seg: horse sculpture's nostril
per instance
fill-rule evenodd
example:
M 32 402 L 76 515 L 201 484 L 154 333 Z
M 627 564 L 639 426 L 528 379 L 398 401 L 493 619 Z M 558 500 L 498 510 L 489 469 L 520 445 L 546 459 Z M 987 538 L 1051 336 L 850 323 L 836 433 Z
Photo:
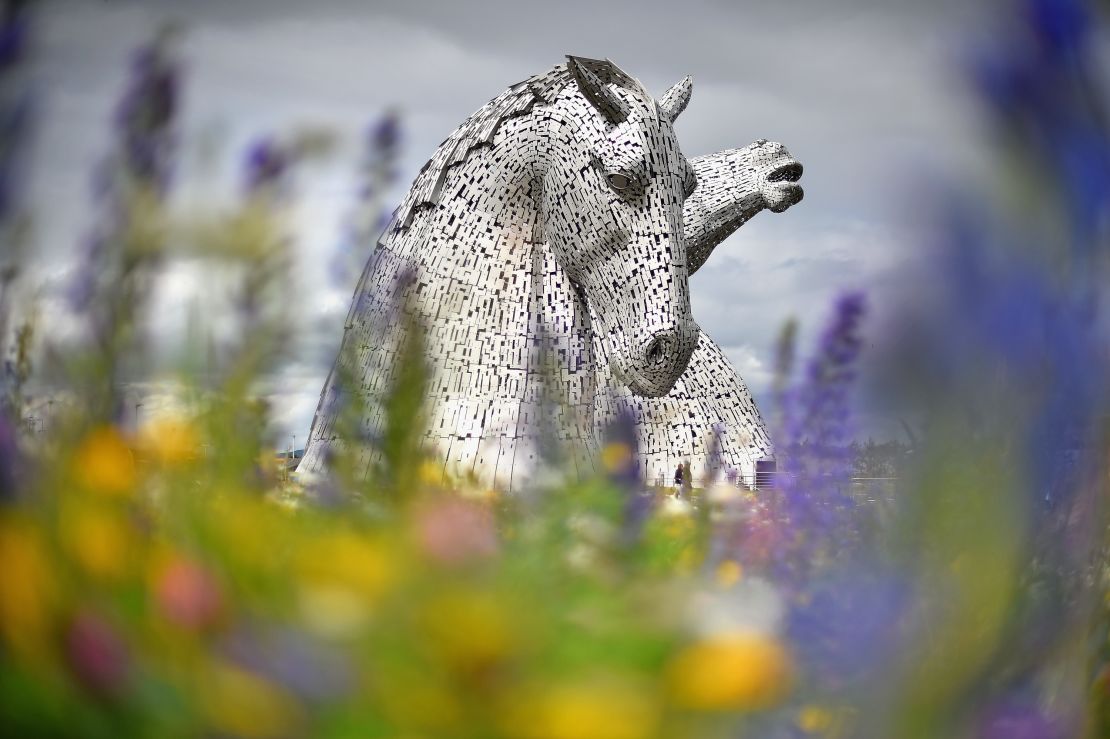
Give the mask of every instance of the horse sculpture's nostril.
M 768 175 L 767 180 L 770 182 L 797 182 L 801 177 L 803 172 L 803 168 L 801 164 L 797 162 L 791 162 L 777 168 Z
M 664 343 L 662 339 L 657 338 L 650 343 L 647 352 L 647 357 L 649 364 L 658 364 L 663 358 L 664 349 L 663 345 Z

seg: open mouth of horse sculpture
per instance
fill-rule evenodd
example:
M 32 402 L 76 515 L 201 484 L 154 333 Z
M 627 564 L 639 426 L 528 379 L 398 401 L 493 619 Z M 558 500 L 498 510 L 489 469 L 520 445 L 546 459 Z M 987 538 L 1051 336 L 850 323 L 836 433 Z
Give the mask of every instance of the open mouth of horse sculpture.
M 762 208 L 780 212 L 801 200 L 801 167 L 782 146 L 761 140 L 750 146 L 688 161 L 679 147 L 672 124 L 689 102 L 693 83 L 686 77 L 656 101 L 639 82 L 608 61 L 569 57 L 567 63 L 515 85 L 477 111 L 442 144 L 419 175 L 370 258 L 357 288 L 340 353 L 323 391 L 300 471 L 311 474 L 322 470 L 340 443 L 335 424 L 346 398 L 360 397 L 363 438 L 379 438 L 384 421 L 383 400 L 395 383 L 396 361 L 413 319 L 424 327 L 429 384 L 422 444 L 450 470 L 466 471 L 510 488 L 526 478 L 541 456 L 542 442 L 573 446 L 578 470 L 591 470 L 600 426 L 619 411 L 618 395 L 634 398 L 644 419 L 651 416 L 651 402 L 664 402 L 677 389 L 711 384 L 741 393 L 751 408 L 730 421 L 745 426 L 737 434 L 765 438 L 760 417 L 735 372 L 712 365 L 713 379 L 690 377 L 691 361 L 719 363 L 719 348 L 700 331 L 691 313 L 688 279 L 719 242 Z M 371 445 L 359 452 L 362 468 L 370 475 L 381 457 Z M 769 454 L 769 441 L 758 441 L 736 455 Z M 667 430 L 642 427 L 646 442 L 667 436 Z M 706 423 L 719 422 L 711 408 Z

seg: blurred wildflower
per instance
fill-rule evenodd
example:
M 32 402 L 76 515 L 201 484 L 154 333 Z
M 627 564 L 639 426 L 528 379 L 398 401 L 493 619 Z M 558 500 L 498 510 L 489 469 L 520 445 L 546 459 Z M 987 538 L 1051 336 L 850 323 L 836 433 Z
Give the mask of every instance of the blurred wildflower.
M 731 587 L 737 583 L 743 577 L 743 569 L 741 565 L 734 560 L 725 560 L 718 565 L 715 574 L 715 579 L 718 586 L 726 589 Z
M 65 636 L 65 647 L 68 666 L 79 683 L 96 696 L 121 698 L 131 674 L 131 656 L 126 642 L 111 624 L 92 611 L 82 610 L 75 615 L 69 624 Z
M 396 181 L 402 141 L 401 115 L 395 110 L 388 110 L 376 121 L 371 124 L 366 132 L 357 205 L 346 226 L 343 240 L 331 261 L 330 271 L 333 282 L 339 287 L 350 288 L 367 261 L 380 234 L 388 225 L 391 215 L 385 200 L 390 188 Z
M 77 481 L 88 490 L 111 496 L 129 495 L 133 491 L 137 481 L 136 467 L 131 449 L 115 427 L 111 426 L 101 426 L 89 432 L 75 450 L 73 458 L 73 473 Z
M 862 343 L 858 329 L 865 309 L 863 294 L 851 293 L 840 297 L 835 306 L 833 317 L 821 338 L 817 352 L 807 365 L 804 380 L 785 396 L 783 435 L 775 447 L 784 458 L 779 485 L 794 536 L 792 544 L 779 554 L 779 561 L 797 574 L 819 563 L 822 559 L 850 549 L 853 537 L 850 527 L 852 502 L 848 490 L 852 469 L 850 407 L 850 393 L 856 373 L 856 362 Z
M 383 545 L 352 532 L 338 532 L 322 540 L 310 542 L 298 553 L 296 562 L 301 610 L 307 624 L 321 635 L 333 637 L 351 636 L 366 625 L 379 599 L 397 579 L 397 560 L 388 553 Z
M 282 183 L 291 163 L 291 153 L 272 137 L 265 137 L 256 141 L 249 147 L 245 162 L 244 189 L 247 193 L 255 193 Z
M 266 739 L 297 734 L 303 715 L 299 702 L 285 690 L 257 674 L 225 662 L 215 662 L 210 668 L 202 685 L 205 712 L 217 733 L 250 739 Z
M 853 571 L 836 578 L 816 582 L 807 590 L 805 598 L 793 603 L 787 618 L 787 631 L 796 661 L 808 679 L 831 693 L 878 674 L 879 669 L 891 656 L 904 636 L 903 623 L 909 599 L 906 586 L 893 577 L 879 577 L 865 571 Z
M 442 662 L 464 672 L 475 672 L 492 667 L 512 655 L 516 642 L 513 627 L 514 620 L 504 603 L 491 593 L 457 587 L 446 586 L 443 592 L 429 599 L 422 609 L 420 620 L 429 647 L 434 650 Z
M 30 2 L 18 1 L 5 3 L 0 24 L 0 71 L 6 71 L 11 67 L 21 62 L 24 58 L 28 32 Z
M 15 431 L 6 413 L 0 413 L 0 504 L 13 502 L 19 489 L 18 484 L 22 462 Z
M 7 226 L 9 219 L 16 215 L 20 204 L 18 191 L 23 181 L 22 177 L 34 118 L 33 90 L 22 74 L 29 44 L 32 20 L 31 2 L 8 1 L 0 11 L 0 226 Z M 8 234 L 2 234 L 3 241 L 8 241 Z
M 91 576 L 107 580 L 117 580 L 123 577 L 133 564 L 135 542 L 133 529 L 120 515 L 118 511 L 99 505 L 75 505 L 68 510 L 63 522 L 62 531 L 65 545 L 77 563 Z
M 597 676 L 587 676 L 571 681 L 526 687 L 513 693 L 505 700 L 501 713 L 502 730 L 508 735 L 528 739 L 636 739 L 656 736 L 660 721 L 659 699 L 649 687 L 615 674 Z
M 718 636 L 686 647 L 672 660 L 667 669 L 667 682 L 670 695 L 678 705 L 697 710 L 759 710 L 775 706 L 785 698 L 791 689 L 794 680 L 792 660 L 783 646 L 773 637 L 755 633 L 738 633 Z
M 125 90 L 116 108 L 113 146 L 94 179 L 97 216 L 72 273 L 67 296 L 73 317 L 84 322 L 80 349 L 85 354 L 79 366 L 90 367 L 90 371 L 73 377 L 84 400 L 84 412 L 98 422 L 117 420 L 120 411 L 122 379 L 125 365 L 132 374 L 140 365 L 144 307 L 151 289 L 153 272 L 168 248 L 170 231 L 165 206 L 177 147 L 176 132 L 180 90 L 180 64 L 176 57 L 177 30 L 168 26 L 151 42 L 140 47 L 134 54 Z
M 0 631 L 13 652 L 20 657 L 34 659 L 42 656 L 52 626 L 50 613 L 58 595 L 55 572 L 43 544 L 41 535 L 28 521 L 5 517 L 0 519 L 0 560 L 3 564 L 4 574 L 0 579 Z
M 498 541 L 492 513 L 486 505 L 452 497 L 423 502 L 414 515 L 415 533 L 420 549 L 437 563 L 445 565 L 456 565 L 489 558 L 498 552 Z
M 222 644 L 222 650 L 230 661 L 270 681 L 302 699 L 315 702 L 333 702 L 345 699 L 351 693 L 353 676 L 351 661 L 348 655 L 297 630 L 256 623 L 251 623 L 231 634 Z
M 602 463 L 605 470 L 611 474 L 618 474 L 623 472 L 633 461 L 631 450 L 627 444 L 616 442 L 611 442 L 603 447 L 602 452 Z
M 199 454 L 201 441 L 195 424 L 187 419 L 174 417 L 161 417 L 143 426 L 140 432 L 138 443 L 139 448 L 159 463 L 171 466 L 183 464 L 196 459 Z
M 243 164 L 243 191 L 249 197 L 267 196 L 281 198 L 286 192 L 290 178 L 297 165 L 326 154 L 333 148 L 334 136 L 329 130 L 321 128 L 302 128 L 286 136 L 269 135 L 258 138 L 248 147 Z
M 197 630 L 208 628 L 218 622 L 224 612 L 224 599 L 219 584 L 213 574 L 206 568 L 195 562 L 185 558 L 171 555 L 164 561 L 156 563 L 151 574 L 151 589 L 160 612 L 169 621 L 183 628 Z
M 116 117 L 124 169 L 135 180 L 158 191 L 165 191 L 172 175 L 172 164 L 176 141 L 173 125 L 179 107 L 180 85 L 178 65 L 169 54 L 169 43 L 177 31 L 168 27 L 156 42 L 138 49 L 133 56 L 129 86 L 117 108 Z
M 798 712 L 797 725 L 803 731 L 810 734 L 823 734 L 833 728 L 835 718 L 834 714 L 827 709 L 816 705 L 809 705 L 804 707 Z
M 1069 727 L 1063 722 L 1052 718 L 1034 705 L 1012 701 L 999 705 L 993 706 L 983 718 L 979 734 L 980 739 L 1065 739 L 1076 736 L 1076 727 Z

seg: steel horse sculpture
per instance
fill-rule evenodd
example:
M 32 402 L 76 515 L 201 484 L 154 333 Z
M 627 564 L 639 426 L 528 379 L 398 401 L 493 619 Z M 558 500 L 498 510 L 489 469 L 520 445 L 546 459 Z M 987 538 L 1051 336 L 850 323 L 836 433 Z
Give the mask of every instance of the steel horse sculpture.
M 657 101 L 612 62 L 568 56 L 568 62 L 515 85 L 482 107 L 450 135 L 422 170 L 368 262 L 357 286 L 338 358 L 322 392 L 300 474 L 309 478 L 325 469 L 337 444 L 336 420 L 346 392 L 358 393 L 365 409 L 362 432 L 371 439 L 385 424 L 381 400 L 395 383 L 396 358 L 413 315 L 424 327 L 429 380 L 423 444 L 449 471 L 475 474 L 483 483 L 519 489 L 539 465 L 543 444 L 559 443 L 582 474 L 593 469 L 602 432 L 619 414 L 634 411 L 642 469 L 648 481 L 671 472 L 679 461 L 691 460 L 695 478 L 705 474 L 711 437 L 716 436 L 719 464 L 746 473 L 774 451 L 751 395 L 716 343 L 700 330 L 691 312 L 688 279 L 720 242 L 764 208 L 780 212 L 801 200 L 801 167 L 781 145 L 761 140 L 749 146 L 687 160 L 676 139 L 672 124 L 691 98 L 692 80 L 685 77 Z M 369 475 L 379 453 L 369 444 L 358 456 Z M 339 377 L 355 378 L 345 391 Z

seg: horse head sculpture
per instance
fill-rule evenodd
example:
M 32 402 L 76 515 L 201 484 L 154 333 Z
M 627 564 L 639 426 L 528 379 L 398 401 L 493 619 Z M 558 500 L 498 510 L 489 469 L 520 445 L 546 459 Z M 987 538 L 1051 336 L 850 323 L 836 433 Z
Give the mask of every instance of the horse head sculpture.
M 612 388 L 641 403 L 665 402 L 708 344 L 691 313 L 688 278 L 721 240 L 759 209 L 783 210 L 802 196 L 795 183 L 802 170 L 781 147 L 764 142 L 711 159 L 686 160 L 676 139 L 672 123 L 688 104 L 693 84 L 686 77 L 656 101 L 639 82 L 610 62 L 570 56 L 565 64 L 513 86 L 478 110 L 447 138 L 422 170 L 368 262 L 356 290 L 339 355 L 323 390 L 300 473 L 309 476 L 324 469 L 341 440 L 336 430 L 340 399 L 358 393 L 363 416 L 360 438 L 376 439 L 384 425 L 383 399 L 395 384 L 396 360 L 412 316 L 425 327 L 428 397 L 421 442 L 449 470 L 469 472 L 510 489 L 529 477 L 541 439 L 567 442 L 579 450 L 573 460 L 581 471 L 592 469 L 599 421 L 614 411 L 605 401 Z M 356 452 L 368 475 L 380 458 L 372 443 Z M 735 199 L 739 180 L 757 195 Z M 552 386 L 560 393 L 553 407 L 546 399 Z
M 689 78 L 680 82 L 657 102 L 633 79 L 613 65 L 570 57 L 567 65 L 577 84 L 556 109 L 560 128 L 576 135 L 555 138 L 546 158 L 541 213 L 544 235 L 558 263 L 580 290 L 594 318 L 593 330 L 600 336 L 620 378 L 635 394 L 653 397 L 666 394 L 685 369 L 700 332 L 691 314 L 682 213 L 683 202 L 696 186 L 696 177 L 674 137 L 673 121 L 685 106 L 690 90 Z

